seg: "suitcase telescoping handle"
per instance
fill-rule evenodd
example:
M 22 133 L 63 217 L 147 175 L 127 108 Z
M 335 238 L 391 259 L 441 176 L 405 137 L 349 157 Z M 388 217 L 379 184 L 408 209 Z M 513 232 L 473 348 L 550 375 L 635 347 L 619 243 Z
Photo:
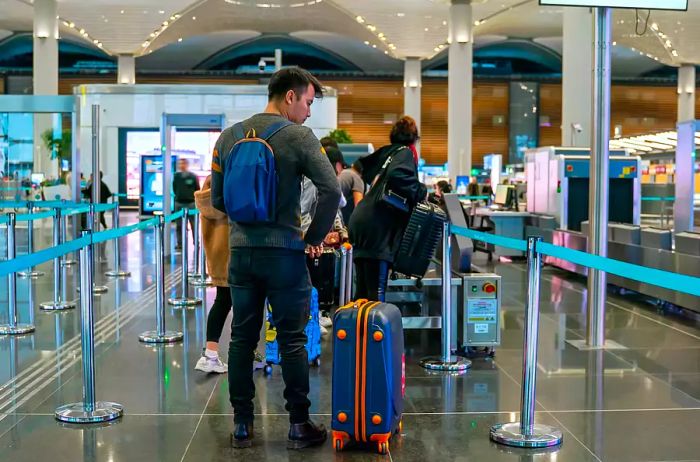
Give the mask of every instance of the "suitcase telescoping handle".
M 340 271 L 339 306 L 344 306 L 352 300 L 353 265 L 353 251 L 352 246 L 348 243 L 344 243 L 340 249 L 341 256 Z

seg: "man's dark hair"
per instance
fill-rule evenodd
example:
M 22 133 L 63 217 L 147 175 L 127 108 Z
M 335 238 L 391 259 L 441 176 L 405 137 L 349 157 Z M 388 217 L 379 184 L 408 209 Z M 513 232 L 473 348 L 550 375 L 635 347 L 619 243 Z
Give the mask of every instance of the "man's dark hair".
M 329 136 L 326 136 L 320 139 L 320 141 L 321 145 L 326 149 L 330 147 L 332 147 L 338 149 L 339 147 L 337 141 L 335 140 Z
M 289 90 L 293 90 L 298 99 L 305 91 L 311 83 L 315 91 L 315 96 L 320 99 L 323 95 L 323 88 L 321 84 L 311 73 L 304 69 L 295 66 L 284 68 L 274 73 L 271 78 L 268 85 L 268 96 L 269 100 L 283 98 Z
M 331 146 L 325 148 L 327 156 L 332 165 L 334 165 L 339 162 L 344 169 L 346 165 L 344 158 L 340 150 Z
M 352 168 L 357 171 L 360 175 L 363 173 L 364 169 L 362 162 L 358 159 L 352 164 Z

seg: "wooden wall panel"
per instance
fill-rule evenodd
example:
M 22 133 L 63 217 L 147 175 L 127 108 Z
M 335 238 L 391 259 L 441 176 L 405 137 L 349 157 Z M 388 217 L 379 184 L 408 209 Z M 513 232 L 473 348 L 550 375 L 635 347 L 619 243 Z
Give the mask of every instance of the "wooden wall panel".
M 562 88 L 561 84 L 540 84 L 540 121 L 539 142 L 540 146 L 557 146 L 561 145 L 562 104 Z
M 338 90 L 338 126 L 348 131 L 356 143 L 373 143 L 376 148 L 388 143 L 390 127 L 403 112 L 403 82 L 399 80 L 340 80 L 324 79 L 325 84 Z M 675 129 L 677 96 L 675 87 L 628 85 L 613 85 L 611 99 L 611 132 L 615 125 L 622 125 L 622 136 L 632 136 L 649 132 Z M 473 165 L 481 165 L 484 154 L 495 153 L 508 154 L 508 125 L 509 99 L 507 83 L 475 82 L 473 105 Z M 422 114 L 421 153 L 428 164 L 443 164 L 447 157 L 447 80 L 424 80 L 422 90 Z M 562 84 L 540 84 L 540 145 L 561 145 Z M 234 79 L 221 77 L 167 76 L 139 77 L 139 83 L 200 84 L 257 84 L 257 79 Z M 74 86 L 84 83 L 115 83 L 116 76 L 61 77 L 59 87 L 60 94 L 71 94 Z M 700 117 L 700 98 L 698 98 L 697 113 Z

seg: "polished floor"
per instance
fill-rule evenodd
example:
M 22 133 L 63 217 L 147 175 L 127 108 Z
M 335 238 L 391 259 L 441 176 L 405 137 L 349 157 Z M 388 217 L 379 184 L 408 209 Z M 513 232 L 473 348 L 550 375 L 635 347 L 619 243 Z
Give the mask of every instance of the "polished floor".
M 489 426 L 519 417 L 523 318 L 526 276 L 524 263 L 498 263 L 494 268 L 503 278 L 503 341 L 493 360 L 475 359 L 472 370 L 461 376 L 431 375 L 417 365 L 422 356 L 439 352 L 439 331 L 407 331 L 407 385 L 403 434 L 392 442 L 390 455 L 381 456 L 358 449 L 336 454 L 329 445 L 300 452 L 286 450 L 287 418 L 282 397 L 283 384 L 278 367 L 270 378 L 256 372 L 256 441 L 252 449 L 237 451 L 228 447 L 232 418 L 227 392 L 227 376 L 205 375 L 193 369 L 205 340 L 206 309 L 166 309 L 166 328 L 185 331 L 184 341 L 170 346 L 151 347 L 138 343 L 138 334 L 155 327 L 155 304 L 152 232 L 134 234 L 122 240 L 123 265 L 132 271 L 132 277 L 115 283 L 100 276 L 112 265 L 106 261 L 96 273 L 97 281 L 110 287 L 108 293 L 95 297 L 97 399 L 121 403 L 126 411 L 123 419 L 106 426 L 63 426 L 53 419 L 55 407 L 82 399 L 78 311 L 51 313 L 39 311 L 37 303 L 52 299 L 52 277 L 19 281 L 20 317 L 37 325 L 34 335 L 0 338 L 0 461 L 174 461 L 285 460 L 309 462 L 318 460 L 475 461 L 700 461 L 700 325 L 658 312 L 652 305 L 632 298 L 610 295 L 606 315 L 607 336 L 626 349 L 590 352 L 577 350 L 566 341 L 585 337 L 585 281 L 546 267 L 543 274 L 536 420 L 562 429 L 564 444 L 554 451 L 512 450 L 489 442 Z M 326 340 L 321 367 L 311 369 L 311 410 L 315 419 L 329 426 L 331 399 L 331 347 Z M 179 288 L 180 274 L 176 259 L 168 260 L 167 288 Z M 6 282 L 0 281 L 0 322 L 6 321 Z M 76 270 L 70 268 L 68 286 L 71 294 L 77 280 Z M 213 291 L 197 291 L 211 306 Z M 229 334 L 226 329 L 221 342 L 225 353 Z M 475 264 L 486 267 L 486 262 L 477 255 Z M 111 247 L 106 248 L 107 260 L 111 260 Z M 50 263 L 40 268 L 50 274 Z M 48 242 L 47 231 L 39 239 Z M 29 293 L 35 306 L 30 310 Z

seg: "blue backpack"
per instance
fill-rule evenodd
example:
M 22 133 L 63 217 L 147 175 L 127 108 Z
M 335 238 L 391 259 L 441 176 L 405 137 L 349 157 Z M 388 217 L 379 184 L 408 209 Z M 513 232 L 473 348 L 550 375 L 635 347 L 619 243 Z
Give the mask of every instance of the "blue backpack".
M 277 188 L 278 179 L 274 154 L 268 140 L 279 131 L 293 123 L 289 121 L 281 121 L 270 126 L 261 137 L 257 137 L 253 128 L 245 135 L 241 122 L 233 127 L 234 134 L 237 140 L 225 162 L 223 193 L 225 207 L 230 220 L 234 222 L 249 223 L 265 223 L 274 221 L 276 217 L 276 210 Z

